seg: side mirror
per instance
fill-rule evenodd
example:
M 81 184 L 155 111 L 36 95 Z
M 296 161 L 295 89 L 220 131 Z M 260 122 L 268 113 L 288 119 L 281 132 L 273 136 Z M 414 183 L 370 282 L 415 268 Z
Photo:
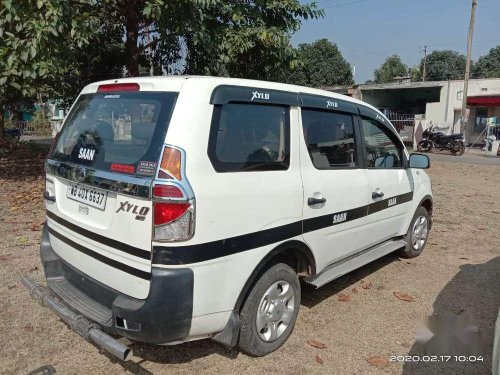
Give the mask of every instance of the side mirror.
M 422 169 L 426 169 L 430 168 L 430 160 L 428 156 L 423 154 L 416 153 L 412 153 L 410 156 L 409 161 L 409 167 L 412 168 Z

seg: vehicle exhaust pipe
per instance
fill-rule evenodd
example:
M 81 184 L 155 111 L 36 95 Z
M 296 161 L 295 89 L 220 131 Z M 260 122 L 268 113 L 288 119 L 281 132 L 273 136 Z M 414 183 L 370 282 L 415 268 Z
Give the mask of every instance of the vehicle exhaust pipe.
M 127 361 L 131 359 L 133 355 L 133 350 L 110 336 L 101 330 L 99 325 L 90 321 L 82 315 L 76 313 L 57 300 L 50 290 L 41 284 L 33 282 L 28 276 L 21 276 L 21 283 L 29 290 L 30 296 L 38 302 L 41 306 L 46 307 L 54 312 L 76 332 L 86 340 L 95 344 L 113 355 L 123 361 Z

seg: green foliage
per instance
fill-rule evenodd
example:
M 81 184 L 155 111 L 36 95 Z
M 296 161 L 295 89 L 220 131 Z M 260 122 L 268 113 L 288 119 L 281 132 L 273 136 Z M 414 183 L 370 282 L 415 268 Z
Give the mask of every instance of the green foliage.
M 340 85 L 348 85 L 354 83 L 350 64 L 345 59 L 342 55 L 337 46 L 326 39 L 321 39 L 309 44 L 300 44 L 296 52 L 297 66 L 291 73 L 285 75 L 282 79 L 286 82 L 304 86 L 317 87 L 322 87 Z
M 393 55 L 388 57 L 385 61 L 379 68 L 374 71 L 375 83 L 388 83 L 393 82 L 394 78 L 408 75 L 409 67 L 403 63 L 398 55 Z
M 500 46 L 495 46 L 497 47 L 491 49 L 487 55 L 480 57 L 478 61 L 474 64 L 473 71 L 473 78 L 500 78 Z
M 12 107 L 19 104 L 21 100 L 33 99 L 42 95 L 56 95 L 64 83 L 61 77 L 72 73 L 74 67 L 67 62 L 68 52 L 68 45 L 73 44 L 82 46 L 87 43 L 96 27 L 95 20 L 83 17 L 79 12 L 80 2 L 63 0 L 1 0 L 0 25 L 0 108 Z
M 458 52 L 449 50 L 445 50 L 441 51 L 434 51 L 427 56 L 426 80 L 429 81 L 456 80 L 460 80 L 464 79 L 466 62 L 466 57 Z M 420 65 L 421 75 L 423 71 L 423 59 Z

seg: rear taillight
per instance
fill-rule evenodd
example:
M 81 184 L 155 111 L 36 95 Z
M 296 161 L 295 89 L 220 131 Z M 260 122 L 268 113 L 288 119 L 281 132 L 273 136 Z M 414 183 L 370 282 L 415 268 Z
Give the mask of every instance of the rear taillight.
M 155 226 L 167 224 L 172 222 L 182 216 L 190 208 L 191 204 L 187 203 L 172 203 L 154 202 L 154 224 Z
M 184 151 L 174 146 L 165 146 L 163 152 L 157 179 L 152 189 L 153 201 L 153 241 L 167 242 L 184 241 L 190 239 L 194 233 L 194 214 L 195 210 L 194 195 L 188 182 L 184 175 Z
M 168 146 L 164 148 L 158 177 L 164 179 L 174 178 L 180 181 L 182 180 L 182 157 L 181 152 L 177 149 Z

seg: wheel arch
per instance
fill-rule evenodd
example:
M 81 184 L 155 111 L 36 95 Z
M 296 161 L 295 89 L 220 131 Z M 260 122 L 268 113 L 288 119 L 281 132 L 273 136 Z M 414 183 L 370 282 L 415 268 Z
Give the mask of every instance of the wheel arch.
M 298 240 L 291 240 L 280 244 L 271 250 L 259 263 L 255 268 L 245 283 L 235 304 L 233 311 L 239 311 L 242 305 L 249 293 L 251 288 L 265 270 L 267 265 L 271 264 L 274 261 L 282 261 L 292 267 L 299 275 L 305 272 L 306 274 L 311 276 L 316 274 L 316 262 L 313 254 L 310 248 L 305 243 Z

